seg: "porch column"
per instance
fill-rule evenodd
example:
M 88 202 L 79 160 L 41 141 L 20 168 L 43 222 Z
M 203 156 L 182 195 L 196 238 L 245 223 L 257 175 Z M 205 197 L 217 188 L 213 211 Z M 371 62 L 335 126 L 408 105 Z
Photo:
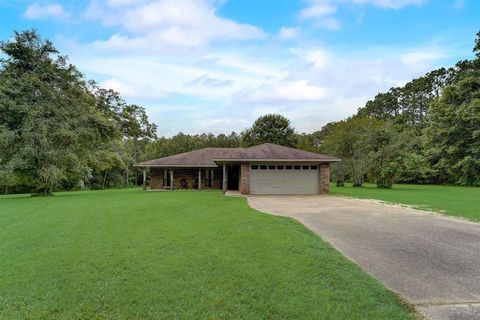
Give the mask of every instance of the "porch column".
M 198 190 L 201 191 L 201 169 L 199 169 L 198 174 Z
M 223 176 L 222 189 L 224 193 L 226 193 L 228 189 L 228 180 L 226 164 L 224 162 L 223 167 Z
M 173 181 L 174 177 L 173 170 L 172 168 L 170 171 L 170 185 L 172 192 L 174 189 L 174 179 Z
M 143 167 L 143 190 L 146 191 L 146 167 Z

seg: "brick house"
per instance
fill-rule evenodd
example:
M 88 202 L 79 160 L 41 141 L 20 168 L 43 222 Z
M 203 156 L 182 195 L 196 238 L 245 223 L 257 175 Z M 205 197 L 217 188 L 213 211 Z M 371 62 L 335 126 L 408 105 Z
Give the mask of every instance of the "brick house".
M 143 162 L 135 165 L 144 169 L 144 178 L 148 168 L 150 173 L 150 189 L 221 189 L 225 192 L 229 190 L 238 190 L 243 194 L 311 194 L 328 193 L 330 178 L 330 163 L 340 161 L 340 159 L 315 153 L 273 144 L 266 143 L 248 148 L 206 148 L 153 160 Z

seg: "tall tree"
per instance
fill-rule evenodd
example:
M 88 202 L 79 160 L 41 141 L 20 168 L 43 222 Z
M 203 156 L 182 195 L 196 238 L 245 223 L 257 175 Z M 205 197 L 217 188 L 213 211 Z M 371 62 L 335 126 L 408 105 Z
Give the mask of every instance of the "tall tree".
M 296 142 L 295 130 L 291 126 L 290 121 L 282 115 L 274 114 L 268 114 L 258 118 L 254 123 L 252 127 L 242 132 L 242 138 L 244 145 L 249 146 L 257 145 L 263 143 L 272 143 L 291 147 L 295 146 Z
M 430 124 L 426 131 L 428 139 L 428 155 L 439 181 L 448 182 L 455 182 L 467 185 L 480 185 L 480 78 L 470 76 L 445 89 L 441 99 L 433 103 L 430 118 Z
M 6 59 L 2 60 L 0 74 L 0 122 L 13 137 L 9 146 L 11 157 L 3 160 L 2 166 L 13 167 L 15 172 L 36 194 L 50 194 L 55 186 L 69 174 L 78 175 L 85 165 L 85 155 L 95 147 L 95 141 L 111 137 L 115 133 L 114 129 L 94 107 L 93 97 L 88 91 L 82 76 L 74 66 L 68 64 L 65 58 L 61 56 L 50 41 L 42 39 L 35 30 L 16 32 L 13 41 L 4 41 L 0 43 L 0 50 L 6 55 Z
M 342 159 L 342 163 L 331 167 L 338 185 L 342 185 L 346 176 L 351 177 L 354 186 L 361 187 L 370 168 L 370 160 L 369 155 L 372 150 L 374 138 L 379 131 L 384 122 L 372 117 L 352 117 L 346 120 L 337 122 L 332 126 L 330 126 L 329 130 L 321 147 L 321 151 L 338 157 Z

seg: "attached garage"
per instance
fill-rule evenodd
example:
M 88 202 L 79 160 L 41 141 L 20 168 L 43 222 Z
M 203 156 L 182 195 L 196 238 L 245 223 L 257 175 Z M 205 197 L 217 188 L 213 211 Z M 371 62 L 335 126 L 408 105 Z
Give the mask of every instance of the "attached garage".
M 319 194 L 319 172 L 318 165 L 302 164 L 252 164 L 251 169 L 250 194 L 257 194 Z

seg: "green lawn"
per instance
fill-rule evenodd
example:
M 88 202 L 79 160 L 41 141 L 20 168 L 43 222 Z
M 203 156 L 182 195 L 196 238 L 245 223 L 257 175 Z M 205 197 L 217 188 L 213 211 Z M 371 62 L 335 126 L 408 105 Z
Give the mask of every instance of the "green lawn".
M 398 184 L 394 185 L 392 189 L 381 189 L 372 184 L 365 184 L 362 188 L 352 187 L 349 183 L 344 187 L 336 187 L 333 183 L 331 186 L 331 193 L 337 195 L 342 195 L 367 199 L 376 199 L 388 202 L 412 205 L 421 209 L 430 210 L 455 216 L 461 216 L 476 221 L 480 221 L 480 188 L 471 187 L 428 185 L 410 185 Z
M 0 196 L 0 319 L 291 319 L 414 319 L 397 297 L 300 224 L 290 219 L 263 214 L 249 208 L 244 198 L 223 197 L 220 192 L 145 192 L 137 189 L 104 191 L 59 193 L 51 198 Z

